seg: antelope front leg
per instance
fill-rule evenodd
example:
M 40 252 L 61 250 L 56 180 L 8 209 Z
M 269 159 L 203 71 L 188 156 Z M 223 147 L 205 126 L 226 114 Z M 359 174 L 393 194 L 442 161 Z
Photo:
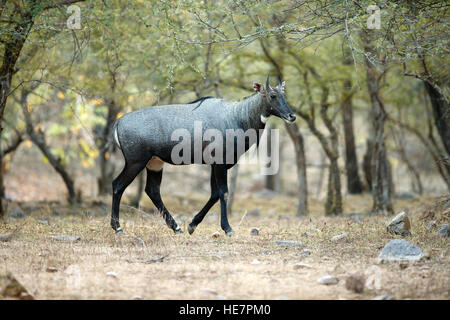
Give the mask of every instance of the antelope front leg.
M 168 226 L 176 233 L 183 233 L 181 229 L 177 224 L 167 209 L 162 201 L 160 193 L 160 186 L 162 178 L 162 174 L 163 170 L 155 171 L 151 170 L 147 168 L 147 180 L 146 184 L 145 191 L 152 201 L 164 218 Z
M 188 226 L 188 230 L 189 234 L 192 234 L 195 230 L 198 224 L 200 224 L 213 205 L 219 200 L 219 191 L 217 187 L 214 173 L 214 169 L 212 167 L 211 172 L 210 184 L 211 190 L 211 194 L 210 198 L 203 208 L 200 211 L 192 220 L 190 224 Z

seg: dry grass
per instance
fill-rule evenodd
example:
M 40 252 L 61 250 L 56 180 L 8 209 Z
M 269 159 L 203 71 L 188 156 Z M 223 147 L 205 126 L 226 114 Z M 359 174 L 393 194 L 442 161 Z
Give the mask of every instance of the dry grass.
M 295 199 L 287 197 L 264 199 L 241 194 L 236 201 L 237 212 L 229 219 L 236 235 L 232 238 L 225 237 L 220 229 L 217 214 L 210 214 L 191 237 L 189 234 L 175 235 L 165 226 L 162 217 L 122 206 L 121 221 L 127 236 L 116 236 L 109 226 L 109 209 L 96 205 L 62 210 L 61 216 L 54 216 L 52 205 L 44 204 L 24 219 L 13 219 L 0 223 L 0 234 L 6 234 L 20 227 L 20 231 L 9 242 L 0 242 L 0 274 L 11 272 L 37 299 L 130 299 L 138 297 L 149 299 L 370 299 L 380 294 L 388 294 L 398 299 L 448 299 L 450 285 L 448 247 L 448 239 L 436 236 L 436 230 L 426 230 L 427 221 L 419 219 L 424 207 L 432 202 L 429 198 L 418 201 L 396 201 L 397 210 L 408 209 L 412 222 L 412 235 L 407 240 L 418 245 L 429 254 L 429 259 L 411 264 L 403 269 L 397 264 L 377 265 L 382 276 L 379 289 L 365 289 L 361 295 L 345 289 L 345 278 L 356 272 L 363 274 L 367 268 L 376 264 L 376 259 L 381 249 L 393 236 L 386 233 L 385 227 L 386 217 L 365 217 L 361 222 L 348 217 L 327 218 L 319 216 L 323 210 L 323 202 L 316 200 L 310 200 L 311 218 L 294 217 Z M 188 200 L 175 196 L 167 197 L 166 202 L 184 231 L 194 213 L 207 201 L 205 196 L 190 195 Z M 346 198 L 347 212 L 366 212 L 370 207 L 370 196 Z M 341 280 L 337 285 L 327 286 L 316 283 L 316 278 L 328 274 L 336 276 Z M 57 242 L 50 237 L 61 234 L 81 236 L 81 240 L 73 243 Z M 304 245 L 297 247 L 279 247 L 274 240 L 300 240 Z M 330 241 L 331 237 L 343 231 L 348 233 L 348 240 L 336 243 Z M 247 215 L 242 219 L 243 213 L 256 208 L 260 210 L 261 217 Z M 249 235 L 251 226 L 261 229 L 258 236 Z M 49 225 L 38 223 L 42 217 L 50 217 Z M 136 242 L 135 237 L 140 237 L 145 243 L 145 247 Z M 307 268 L 293 268 L 298 263 L 306 264 Z M 215 231 L 221 231 L 221 237 L 211 237 Z M 312 251 L 309 256 L 301 252 L 306 248 Z M 56 268 L 57 272 L 46 272 L 48 267 Z M 219 212 L 216 205 L 211 211 Z M 152 207 L 148 201 L 145 206 Z

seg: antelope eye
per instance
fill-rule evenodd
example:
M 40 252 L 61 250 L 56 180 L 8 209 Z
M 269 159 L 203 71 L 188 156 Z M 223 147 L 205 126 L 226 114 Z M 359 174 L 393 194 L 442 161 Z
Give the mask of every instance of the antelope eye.
M 270 95 L 271 100 L 272 99 L 275 99 L 276 97 L 276 95 Z

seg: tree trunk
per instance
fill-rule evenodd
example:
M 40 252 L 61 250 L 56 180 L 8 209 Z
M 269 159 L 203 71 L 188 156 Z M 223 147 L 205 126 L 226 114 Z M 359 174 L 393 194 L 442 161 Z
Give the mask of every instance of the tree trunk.
M 317 184 L 316 193 L 316 197 L 319 197 L 322 189 L 325 172 L 325 168 L 327 167 L 326 160 L 327 158 L 325 152 L 322 150 L 320 150 L 320 162 L 319 166 L 318 166 L 320 170 L 319 172 L 319 176 Z
M 43 154 L 48 160 L 50 164 L 61 177 L 67 189 L 68 193 L 68 203 L 75 203 L 77 199 L 74 186 L 74 182 L 64 165 L 62 163 L 60 159 L 55 157 L 51 152 L 49 147 L 45 139 L 45 134 L 40 128 L 35 131 L 35 127 L 32 121 L 31 115 L 27 108 L 27 103 L 28 95 L 33 91 L 31 90 L 23 89 L 20 100 L 20 104 L 24 115 L 27 133 L 31 140 L 40 150 Z
M 400 157 L 405 164 L 409 172 L 411 177 L 411 181 L 412 191 L 422 196 L 423 192 L 423 187 L 420 176 L 419 172 L 414 166 L 408 157 L 408 156 L 404 147 L 406 143 L 406 139 L 401 131 L 397 132 L 396 128 L 392 128 L 393 137 L 395 142 L 397 146 L 397 151 Z
M 12 36 L 8 39 L 0 39 L 4 44 L 2 63 L 0 67 L 0 139 L 3 132 L 3 117 L 9 93 L 13 75 L 16 71 L 15 66 L 29 32 L 34 22 L 34 17 L 31 12 L 24 12 L 21 17 L 16 18 L 21 22 L 17 23 L 14 29 L 15 37 Z M 0 170 L 0 218 L 4 216 L 5 212 L 5 207 L 6 205 L 4 201 L 4 179 L 3 174 Z M 3 156 L 0 152 L 0 167 L 3 167 Z
M 371 161 L 373 154 L 373 140 L 369 138 L 366 141 L 366 151 L 363 158 L 363 169 L 364 175 L 367 185 L 368 190 L 371 191 L 372 189 L 372 178 L 371 165 Z
M 434 87 L 427 82 L 424 82 L 425 87 L 428 94 L 430 98 L 434 118 L 436 127 L 438 132 L 440 136 L 445 149 L 448 155 L 450 156 L 450 107 L 445 98 L 441 93 L 437 91 Z
M 114 166 L 109 159 L 114 150 L 115 146 L 112 137 L 113 126 L 119 113 L 121 108 L 117 104 L 114 99 L 105 101 L 108 108 L 108 112 L 105 125 L 97 134 L 97 141 L 100 154 L 98 160 L 100 171 L 100 175 L 97 179 L 99 195 L 106 195 L 112 193 L 112 183 L 114 171 L 115 170 Z M 115 84 L 112 87 L 113 93 L 115 89 Z
M 359 176 L 358 169 L 358 165 L 355 142 L 354 134 L 353 119 L 353 115 L 352 96 L 350 92 L 351 88 L 351 80 L 346 80 L 344 84 L 345 89 L 344 94 L 344 99 L 341 106 L 345 141 L 345 148 L 346 160 L 345 164 L 347 180 L 347 189 L 350 194 L 358 194 L 362 193 L 363 189 L 361 181 Z
M 363 187 L 359 175 L 354 133 L 353 118 L 353 111 L 352 98 L 353 97 L 351 76 L 348 76 L 343 85 L 343 97 L 341 106 L 343 125 L 344 130 L 346 162 L 345 162 L 347 181 L 347 189 L 349 194 L 359 194 L 363 192 Z M 344 47 L 344 53 L 343 64 L 346 66 L 351 66 L 352 62 L 351 53 L 348 47 Z
M 384 127 L 387 116 L 380 93 L 379 81 L 381 76 L 375 67 L 372 61 L 366 56 L 366 80 L 372 105 L 371 113 L 372 119 L 371 123 L 373 128 L 374 135 L 373 144 L 373 151 L 371 161 L 371 169 L 373 208 L 373 213 L 393 214 L 392 199 L 392 179 L 390 176 L 390 166 L 388 162 L 385 141 Z M 365 52 L 373 57 L 378 57 L 377 52 L 372 43 L 373 32 L 363 32 L 363 40 L 366 42 L 365 47 Z
M 306 162 L 305 154 L 304 149 L 304 139 L 296 123 L 290 125 L 286 124 L 285 125 L 289 135 L 291 138 L 294 145 L 295 150 L 296 164 L 297 169 L 298 191 L 297 216 L 304 216 L 308 215 L 308 211 L 307 194 L 308 194 L 307 187 Z

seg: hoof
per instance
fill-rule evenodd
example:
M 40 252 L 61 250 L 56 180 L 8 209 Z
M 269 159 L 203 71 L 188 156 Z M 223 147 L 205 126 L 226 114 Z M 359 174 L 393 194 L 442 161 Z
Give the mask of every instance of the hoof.
M 115 232 L 116 234 L 121 235 L 125 235 L 124 231 L 119 227 Z
M 190 223 L 188 226 L 188 232 L 191 236 L 194 231 L 195 231 L 196 227 L 197 226 L 192 226 Z
M 234 236 L 234 232 L 231 230 L 230 230 L 226 232 L 226 235 L 229 237 L 233 237 Z
M 174 230 L 175 235 L 176 234 L 182 234 L 183 232 L 179 226 Z

